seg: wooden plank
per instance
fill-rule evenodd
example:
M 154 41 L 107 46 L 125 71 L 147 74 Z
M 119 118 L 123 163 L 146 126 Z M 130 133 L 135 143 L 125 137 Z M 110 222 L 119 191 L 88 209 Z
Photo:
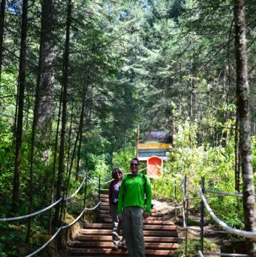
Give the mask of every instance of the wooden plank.
M 123 249 L 119 249 L 117 250 L 101 248 L 102 249 L 96 249 L 90 248 L 92 249 L 76 248 L 70 248 L 69 250 L 71 254 L 118 254 L 116 255 L 123 254 L 125 251 Z M 163 256 L 168 256 L 173 255 L 175 254 L 175 250 L 147 250 L 146 248 L 145 253 L 146 255 Z
M 177 231 L 169 230 L 170 231 L 162 230 L 164 231 L 158 230 L 153 230 L 155 231 L 149 230 L 144 230 L 143 232 L 144 236 L 177 236 Z M 84 235 L 110 235 L 112 234 L 112 230 L 110 229 L 81 229 L 80 233 Z
M 143 227 L 144 230 L 172 230 L 176 231 L 177 230 L 177 226 L 175 225 L 165 225 L 159 224 L 161 225 L 156 224 L 152 224 L 148 225 L 145 224 Z M 108 223 L 89 223 L 84 225 L 84 229 L 97 229 L 99 228 L 110 229 L 112 228 L 112 224 Z
M 167 219 L 164 220 L 160 218 L 159 220 L 158 218 L 152 219 L 149 218 L 143 221 L 144 224 L 173 224 L 173 222 Z M 102 222 L 111 223 L 112 221 L 110 217 L 104 217 L 106 218 L 101 218 Z
M 142 143 L 138 144 L 138 150 L 143 149 L 165 149 L 169 150 L 169 149 L 172 145 L 173 144 L 161 143 Z
M 113 242 L 99 242 L 93 241 L 87 242 L 83 241 L 85 242 L 74 242 L 73 247 L 86 248 L 94 248 L 98 247 L 105 248 L 112 248 L 113 246 Z M 179 244 L 170 242 L 171 243 L 161 243 L 157 242 L 157 243 L 150 242 L 146 242 L 144 246 L 148 249 L 169 249 L 169 250 L 178 248 L 178 245 Z M 120 248 L 122 247 L 121 245 Z
M 77 235 L 75 238 L 76 241 L 107 241 L 105 242 L 111 241 L 112 243 L 112 236 L 102 235 Z M 158 237 L 150 236 L 145 236 L 144 238 L 145 242 L 168 242 L 177 243 L 179 239 L 177 238 L 179 237 L 162 237 L 156 236 Z

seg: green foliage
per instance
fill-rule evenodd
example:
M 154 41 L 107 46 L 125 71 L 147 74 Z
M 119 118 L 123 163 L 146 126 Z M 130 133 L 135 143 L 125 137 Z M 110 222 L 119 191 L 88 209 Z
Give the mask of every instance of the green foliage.
M 26 243 L 26 239 L 27 227 L 26 222 L 24 223 L 16 221 L 10 224 L 3 222 L 0 223 L 0 228 L 1 232 L 0 239 L 0 257 L 19 257 L 26 256 L 36 250 L 44 244 L 51 238 L 47 231 L 43 227 L 38 225 L 32 224 L 31 229 L 31 236 L 28 243 Z M 39 253 L 38 256 L 46 257 L 49 256 L 53 256 L 51 252 L 51 248 L 48 247 Z
M 113 158 L 112 163 L 113 167 L 117 166 L 121 168 L 122 169 L 124 173 L 126 173 L 130 172 L 130 163 L 131 159 L 135 157 L 136 153 L 135 152 L 135 148 L 134 146 L 130 146 L 122 149 L 120 151 L 116 152 L 113 153 Z M 139 167 L 142 169 L 143 169 L 143 167 Z
M 174 147 L 171 148 L 168 156 L 170 159 L 164 164 L 163 179 L 155 179 L 154 183 L 154 190 L 170 198 L 174 196 L 175 185 L 176 185 L 177 195 L 177 199 L 180 204 L 182 201 L 182 191 L 180 187 L 181 183 L 186 175 L 186 193 L 188 197 L 194 197 L 198 198 L 198 191 L 200 187 L 202 178 L 205 178 L 205 187 L 208 189 L 215 190 L 221 192 L 228 192 L 232 193 L 235 191 L 234 162 L 235 155 L 234 150 L 234 144 L 233 137 L 228 135 L 223 139 L 222 144 L 217 147 L 213 147 L 209 145 L 201 146 L 197 146 L 196 136 L 198 130 L 197 125 L 191 122 L 187 122 L 180 125 L 175 137 Z M 242 198 L 230 197 L 214 197 L 208 199 L 209 204 L 217 216 L 230 226 L 238 228 L 243 228 L 243 217 Z M 196 200 L 190 201 L 190 208 L 200 209 L 200 201 L 195 199 Z M 160 197 L 156 193 L 155 197 Z
M 183 257 L 185 256 L 190 257 L 194 257 L 198 256 L 198 251 L 201 249 L 200 240 L 196 239 L 189 239 L 186 247 L 186 244 L 185 239 L 182 243 L 175 254 L 175 256 L 179 257 Z M 204 239 L 204 251 L 209 252 L 219 252 L 219 248 L 218 246 L 207 239 Z M 187 252 L 187 256 L 186 254 Z
M 255 174 L 256 168 L 256 139 L 254 135 L 252 138 L 252 163 L 254 171 Z
M 102 187 L 106 188 L 111 177 L 110 172 L 114 166 L 119 166 L 128 173 L 130 160 L 135 156 L 135 148 L 136 128 L 139 123 L 143 134 L 153 130 L 173 131 L 174 143 L 168 156 L 170 160 L 164 164 L 163 178 L 153 180 L 154 197 L 163 199 L 172 197 L 186 175 L 187 179 L 187 195 L 197 197 L 201 179 L 205 177 L 207 187 L 216 191 L 234 192 L 234 139 L 236 83 L 234 45 L 232 40 L 233 2 L 229 0 L 204 1 L 194 0 L 182 1 L 178 0 L 124 1 L 77 1 L 73 3 L 72 14 L 68 76 L 67 126 L 70 132 L 66 135 L 64 172 L 61 185 L 64 191 L 68 188 L 70 193 L 77 188 L 76 174 L 80 169 L 88 172 L 90 179 L 87 193 L 90 198 L 88 204 L 93 204 L 97 199 L 98 188 L 97 181 L 101 177 Z M 58 131 L 61 88 L 63 77 L 62 73 L 65 38 L 66 4 L 56 2 L 51 13 L 54 17 L 48 33 L 44 35 L 40 25 L 42 10 L 41 1 L 35 0 L 28 10 L 29 21 L 28 25 L 26 57 L 26 83 L 24 99 L 19 213 L 28 214 L 30 191 L 33 196 L 33 209 L 38 210 L 49 205 L 55 192 L 58 169 L 59 135 Z M 11 1 L 7 1 L 4 42 L 3 63 L 0 86 L 0 212 L 3 217 L 8 215 L 11 207 L 15 153 L 15 126 L 16 116 L 21 23 L 21 5 Z M 42 96 L 44 104 L 51 113 L 41 129 L 37 128 L 33 159 L 31 164 L 32 136 L 32 123 L 34 116 L 35 99 L 38 75 L 48 81 L 51 89 Z M 211 198 L 210 203 L 217 214 L 230 225 L 241 227 L 242 206 L 240 201 L 231 197 Z M 248 62 L 251 84 L 255 84 L 255 49 L 254 20 L 255 7 L 250 0 L 246 9 L 248 16 L 247 22 Z M 255 133 L 255 87 L 250 88 L 250 105 L 252 113 L 252 135 Z M 49 218 L 47 214 L 35 220 L 34 228 L 40 230 L 39 225 L 45 228 Z M 77 207 L 77 213 L 83 206 L 83 193 L 71 207 Z M 52 39 L 43 44 L 48 47 L 40 53 L 40 36 Z M 256 169 L 256 146 L 253 138 L 253 168 Z M 182 201 L 181 190 L 177 190 L 178 203 Z M 39 54 L 46 60 L 51 60 L 39 64 Z M 197 208 L 200 200 L 196 200 L 192 203 Z M 81 129 L 81 137 L 76 141 L 79 129 Z M 145 165 L 141 164 L 141 172 L 145 172 Z M 45 126 L 50 130 L 47 134 L 44 130 Z M 79 157 L 78 148 L 81 143 L 81 151 Z M 7 256 L 16 255 L 10 251 Z M 223 200 L 220 207 L 218 199 Z M 67 185 L 70 170 L 71 175 Z M 33 182 L 30 188 L 31 178 Z
M 223 196 L 221 197 L 215 197 L 210 200 L 210 205 L 211 207 L 214 211 L 215 215 L 221 219 L 223 221 L 229 226 L 233 228 L 241 229 L 244 230 L 243 215 L 242 199 L 241 197 L 227 196 Z M 224 187 L 221 191 L 225 190 L 225 188 Z

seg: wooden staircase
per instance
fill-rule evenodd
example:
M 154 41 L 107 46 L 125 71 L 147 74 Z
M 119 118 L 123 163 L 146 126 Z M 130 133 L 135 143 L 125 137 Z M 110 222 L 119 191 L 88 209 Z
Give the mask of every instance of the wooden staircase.
M 123 257 L 128 255 L 127 251 L 121 248 L 117 250 L 112 249 L 113 245 L 112 241 L 111 218 L 109 214 L 108 194 L 101 194 L 101 201 L 100 208 L 99 223 L 94 223 L 86 224 L 80 232 L 74 239 L 69 246 L 69 257 L 86 256 L 86 257 L 97 256 L 102 257 L 105 256 L 113 256 Z M 162 256 L 170 256 L 174 254 L 178 246 L 178 237 L 177 228 L 170 219 L 170 213 L 157 212 L 152 208 L 152 215 L 144 221 L 145 257 Z

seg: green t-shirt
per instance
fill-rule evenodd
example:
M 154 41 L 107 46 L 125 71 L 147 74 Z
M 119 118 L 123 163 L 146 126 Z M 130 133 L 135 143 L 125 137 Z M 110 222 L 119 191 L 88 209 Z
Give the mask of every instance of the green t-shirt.
M 118 204 L 117 213 L 121 215 L 123 208 L 131 206 L 135 206 L 140 207 L 144 209 L 145 207 L 145 212 L 150 213 L 152 196 L 151 185 L 150 181 L 147 175 L 139 174 L 136 176 L 132 176 L 130 173 L 123 178 L 120 188 L 118 200 Z M 146 199 L 146 208 L 145 205 L 145 197 Z

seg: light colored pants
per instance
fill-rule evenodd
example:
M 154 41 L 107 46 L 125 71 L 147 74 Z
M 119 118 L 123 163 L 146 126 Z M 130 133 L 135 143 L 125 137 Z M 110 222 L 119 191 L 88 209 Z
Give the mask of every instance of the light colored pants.
M 110 212 L 112 220 L 112 238 L 114 245 L 118 245 L 120 241 L 120 235 L 119 237 L 121 223 L 118 219 L 117 212 L 117 205 L 115 205 L 111 204 L 111 208 Z
M 126 241 L 128 252 L 128 256 L 131 257 L 145 257 L 145 247 L 144 243 L 143 226 L 143 209 L 139 207 L 135 207 L 131 206 L 133 207 L 125 207 L 123 210 L 123 224 L 124 236 Z

